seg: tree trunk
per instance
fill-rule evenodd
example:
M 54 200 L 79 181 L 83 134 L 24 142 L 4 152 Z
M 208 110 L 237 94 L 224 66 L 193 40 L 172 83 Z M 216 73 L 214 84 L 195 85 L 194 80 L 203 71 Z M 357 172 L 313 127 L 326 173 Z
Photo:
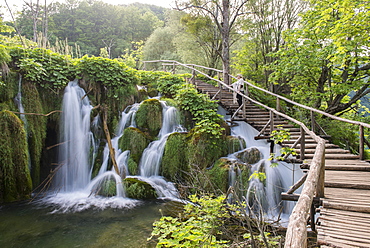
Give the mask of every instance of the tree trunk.
M 228 85 L 230 84 L 229 80 L 230 66 L 229 43 L 230 43 L 229 39 L 230 31 L 229 14 L 230 10 L 229 0 L 222 0 L 222 9 L 223 7 L 222 16 L 223 16 L 222 21 L 223 19 L 221 35 L 222 35 L 222 51 L 223 71 L 223 75 L 224 83 Z

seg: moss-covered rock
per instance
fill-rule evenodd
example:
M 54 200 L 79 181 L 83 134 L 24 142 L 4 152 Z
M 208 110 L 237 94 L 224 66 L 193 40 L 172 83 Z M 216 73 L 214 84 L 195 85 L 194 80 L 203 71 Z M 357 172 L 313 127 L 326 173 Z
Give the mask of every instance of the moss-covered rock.
M 16 115 L 9 111 L 5 110 L 0 112 L 0 192 L 0 202 L 9 202 L 29 198 L 32 188 L 32 182 L 28 166 L 28 148 L 26 138 L 26 134 L 21 120 Z
M 98 195 L 102 196 L 109 197 L 115 196 L 117 191 L 116 188 L 116 182 L 114 178 L 110 178 L 108 179 L 102 180 L 99 185 L 97 189 L 95 194 Z
M 151 185 L 146 182 L 140 181 L 139 179 L 135 178 L 126 178 L 124 179 L 124 183 L 126 190 L 126 196 L 130 198 L 137 199 L 147 200 L 150 199 L 155 199 L 157 198 L 157 194 L 155 190 Z
M 125 129 L 123 134 L 119 140 L 119 148 L 123 151 L 130 150 L 130 157 L 137 163 L 139 163 L 142 154 L 144 150 L 148 145 L 149 144 L 149 140 L 147 139 L 146 135 L 137 128 L 130 127 Z
M 215 190 L 219 190 L 224 193 L 226 193 L 228 189 L 229 185 L 229 173 L 230 161 L 226 159 L 222 158 L 218 160 L 217 161 L 212 168 L 206 171 L 207 174 L 209 178 L 206 189 L 210 191 L 210 192 L 214 192 Z
M 168 138 L 165 147 L 162 159 L 161 168 L 161 175 L 162 175 L 171 181 L 176 182 L 182 181 L 186 176 L 186 174 L 189 170 L 189 164 L 187 144 L 187 133 L 172 133 Z
M 127 162 L 128 164 L 128 170 L 130 175 L 137 175 L 138 173 L 138 163 L 134 161 L 134 158 L 133 160 L 130 156 Z
M 162 126 L 162 107 L 160 101 L 156 99 L 149 99 L 142 102 L 135 116 L 135 120 L 138 128 L 149 135 L 149 136 L 153 138 L 157 137 Z
M 225 139 L 218 139 L 216 140 L 208 136 L 210 135 L 205 133 L 201 134 L 197 133 L 192 133 L 188 143 L 189 159 L 189 165 L 196 165 L 199 169 L 204 169 L 212 166 L 217 159 L 227 155 L 227 151 L 225 143 Z
M 40 163 L 42 151 L 46 135 L 46 129 L 47 117 L 42 116 L 38 115 L 26 115 L 27 123 L 27 129 L 29 152 L 31 164 L 31 174 L 33 185 L 33 187 L 37 187 L 40 182 Z M 24 107 L 26 113 L 43 113 L 43 109 L 39 94 L 36 88 L 33 84 L 25 82 L 22 87 L 22 91 L 23 95 L 22 100 Z
M 241 150 L 245 148 L 246 146 L 245 140 L 241 138 L 233 136 L 227 136 L 226 139 L 226 145 L 228 152 L 228 154 L 231 154 Z
M 248 188 L 249 178 L 251 166 L 240 161 L 233 159 L 225 158 L 221 158 L 216 161 L 214 165 L 211 169 L 207 170 L 207 174 L 209 178 L 209 184 L 208 189 L 213 191 L 220 190 L 224 193 L 226 193 L 231 183 L 230 178 L 231 170 L 233 170 L 233 175 L 235 175 L 234 182 L 234 191 L 239 197 L 243 196 Z
M 237 154 L 236 157 L 240 160 L 245 163 L 252 164 L 254 164 L 261 160 L 263 158 L 262 154 L 257 148 L 253 147 L 251 148 L 249 148 L 245 149 Z

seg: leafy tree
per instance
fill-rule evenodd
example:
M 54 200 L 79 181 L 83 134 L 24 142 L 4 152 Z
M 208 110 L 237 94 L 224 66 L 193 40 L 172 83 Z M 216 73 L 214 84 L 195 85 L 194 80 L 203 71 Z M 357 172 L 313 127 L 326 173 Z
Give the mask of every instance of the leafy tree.
M 131 5 L 117 6 L 94 0 L 90 1 L 69 0 L 64 3 L 54 3 L 39 11 L 39 16 L 48 13 L 47 25 L 38 25 L 35 29 L 33 24 L 29 17 L 33 12 L 26 7 L 17 18 L 18 25 L 23 34 L 30 38 L 34 37 L 35 33 L 43 31 L 43 38 L 48 40 L 51 44 L 55 44 L 59 41 L 66 41 L 65 47 L 71 46 L 78 47 L 82 54 L 96 55 L 100 55 L 100 49 L 106 47 L 110 58 L 116 58 L 125 53 L 126 49 L 133 50 L 132 42 L 145 41 L 156 28 L 164 24 L 149 7 Z M 164 8 L 153 8 L 159 14 L 163 16 Z
M 217 1 L 195 0 L 189 0 L 191 1 L 178 2 L 177 5 L 179 10 L 183 10 L 190 11 L 190 14 L 202 18 L 198 20 L 208 20 L 203 18 L 210 18 L 213 22 L 212 29 L 215 33 L 214 38 L 218 40 L 221 36 L 221 58 L 223 66 L 224 81 L 228 84 L 229 79 L 228 75 L 230 72 L 230 46 L 232 42 L 231 38 L 236 35 L 238 35 L 237 31 L 239 22 L 238 21 L 239 17 L 245 14 L 244 12 L 247 1 L 245 0 L 227 0 Z
M 351 107 L 362 97 L 370 92 L 369 85 L 370 62 L 369 57 L 370 27 L 370 8 L 368 1 L 360 0 L 341 0 L 337 1 L 331 0 L 310 0 L 310 9 L 301 16 L 300 27 L 286 32 L 285 37 L 286 43 L 281 50 L 271 56 L 279 56 L 279 60 L 275 62 L 271 68 L 274 72 L 273 79 L 277 82 L 283 78 L 292 89 L 292 97 L 297 101 L 307 103 L 317 108 L 323 108 L 327 112 L 331 114 L 339 113 Z M 356 92 L 349 97 L 351 91 Z
M 296 26 L 298 19 L 298 14 L 303 11 L 306 5 L 304 1 L 300 0 L 251 0 L 245 5 L 248 10 L 248 16 L 244 22 L 243 29 L 244 36 L 242 48 L 236 51 L 236 58 L 234 63 L 234 67 L 249 79 L 259 83 L 268 88 L 276 92 L 280 92 L 278 85 L 271 84 L 268 80 L 271 70 L 265 67 L 277 58 L 267 55 L 273 52 L 277 52 L 284 43 L 282 35 L 283 31 L 288 30 Z

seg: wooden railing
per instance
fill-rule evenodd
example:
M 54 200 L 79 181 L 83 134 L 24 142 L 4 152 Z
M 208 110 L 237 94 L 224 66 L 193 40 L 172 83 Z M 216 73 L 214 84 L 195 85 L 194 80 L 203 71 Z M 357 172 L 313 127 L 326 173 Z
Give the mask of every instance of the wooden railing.
M 297 203 L 290 216 L 285 241 L 285 247 L 303 248 L 307 246 L 307 222 L 309 213 L 313 202 L 314 196 L 317 198 L 324 198 L 325 162 L 325 145 L 326 141 L 314 132 L 314 120 L 311 120 L 311 130 L 303 123 L 279 111 L 280 100 L 283 100 L 294 105 L 308 110 L 312 113 L 318 113 L 333 119 L 357 125 L 359 126 L 360 144 L 360 156 L 363 160 L 364 152 L 364 127 L 370 128 L 370 124 L 349 120 L 328 114 L 322 111 L 311 108 L 295 102 L 291 100 L 258 87 L 246 81 L 247 85 L 277 98 L 277 109 L 272 108 L 251 98 L 248 94 L 241 94 L 246 100 L 262 107 L 270 112 L 270 121 L 269 125 L 273 125 L 274 115 L 284 118 L 300 126 L 301 132 L 301 136 L 296 143 L 301 142 L 301 149 L 304 149 L 304 144 L 305 134 L 308 134 L 317 144 L 312 161 L 311 160 L 310 169 L 305 179 L 299 181 L 305 181 Z M 190 70 L 192 77 L 190 81 L 195 82 L 195 77 L 196 73 L 202 74 L 208 78 L 217 82 L 220 88 L 222 87 L 234 92 L 234 89 L 220 80 L 213 78 L 195 68 L 198 68 L 215 71 L 222 74 L 221 70 L 214 69 L 196 65 L 183 64 L 176 61 L 164 60 L 158 60 L 156 61 L 144 61 L 144 69 L 146 63 L 161 63 L 166 66 L 171 65 L 174 73 L 176 66 L 181 66 Z M 304 150 L 300 153 L 304 155 Z M 271 127 L 270 132 L 274 129 Z
M 309 111 L 310 113 L 310 122 L 311 130 L 315 133 L 319 131 L 325 135 L 323 136 L 327 136 L 325 132 L 318 124 L 315 119 L 315 113 L 331 118 L 331 119 L 340 121 L 358 126 L 359 134 L 359 158 L 364 161 L 365 157 L 365 144 L 370 149 L 370 142 L 366 140 L 364 130 L 364 128 L 370 128 L 370 124 L 357 121 L 350 120 L 329 114 L 323 111 L 312 108 L 296 102 L 284 97 L 261 88 L 245 80 L 247 87 L 251 87 L 256 89 L 267 94 L 276 98 L 276 110 L 281 112 L 281 107 L 280 100 L 284 101 L 293 105 Z M 191 80 L 195 80 L 196 74 L 197 73 L 201 74 L 212 80 L 213 80 L 219 83 L 219 87 L 226 86 L 221 80 L 211 77 L 205 73 L 199 70 L 201 69 L 209 71 L 215 71 L 219 75 L 218 78 L 221 78 L 222 74 L 222 70 L 207 67 L 198 65 L 190 64 L 183 64 L 176 61 L 168 60 L 157 60 L 153 61 L 144 61 L 144 70 L 147 63 L 162 63 L 163 68 L 166 72 L 166 67 L 168 66 L 172 67 L 170 71 L 173 73 L 176 71 L 176 67 L 179 66 L 186 68 L 191 72 L 192 76 Z M 270 127 L 270 132 L 274 131 L 273 130 L 273 120 L 271 117 L 268 124 Z M 247 99 L 248 95 L 248 89 L 243 97 Z M 301 151 L 301 159 L 304 159 L 304 151 Z M 230 77 L 235 79 L 235 76 L 229 75 Z M 230 90 L 235 91 L 229 87 L 228 87 Z M 302 133 L 301 138 L 305 135 Z M 301 142 L 305 142 L 302 139 Z M 316 130 L 317 127 L 319 130 Z

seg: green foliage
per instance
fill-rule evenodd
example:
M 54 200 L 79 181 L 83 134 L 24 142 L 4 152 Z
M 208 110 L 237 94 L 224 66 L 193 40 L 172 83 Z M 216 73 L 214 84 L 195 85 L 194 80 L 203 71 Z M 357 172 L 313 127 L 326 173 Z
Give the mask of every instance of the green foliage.
M 193 195 L 190 198 L 191 203 L 185 205 L 183 214 L 181 212 L 177 218 L 163 216 L 159 221 L 157 221 L 153 224 L 154 228 L 152 232 L 152 236 L 148 240 L 154 239 L 158 240 L 156 247 L 226 247 L 227 241 L 221 240 L 218 237 L 221 233 L 219 229 L 223 223 L 223 219 L 227 216 L 224 206 L 225 196 L 220 196 L 215 198 L 211 196 L 204 196 L 200 197 Z
M 20 71 L 24 78 L 33 83 L 41 87 L 57 91 L 65 87 L 68 82 L 74 78 L 73 68 L 70 61 L 69 57 L 55 53 L 49 50 L 40 48 L 28 49 L 14 48 L 10 50 L 10 54 L 12 57 L 14 62 L 20 69 Z
M 290 140 L 290 134 L 289 129 L 284 129 L 282 125 L 278 125 L 277 128 L 278 129 L 273 130 L 271 134 L 271 139 L 275 142 L 273 143 L 277 144 L 281 143 L 286 140 Z
M 48 20 L 48 38 L 51 44 L 55 44 L 59 40 L 66 41 L 67 45 L 72 46 L 79 46 L 80 50 L 79 54 L 85 55 L 85 54 L 98 56 L 101 48 L 105 47 L 109 49 L 110 58 L 118 58 L 128 50 L 130 54 L 136 49 L 131 42 L 139 42 L 147 39 L 156 28 L 163 25 L 163 13 L 166 8 L 149 5 L 136 5 L 132 4 L 116 5 L 104 3 L 103 1 L 84 1 L 70 1 L 56 4 L 52 3 L 48 4 L 48 10 L 47 14 Z M 33 24 L 31 16 L 34 14 L 27 6 L 17 17 L 17 25 L 22 34 L 31 40 L 33 37 Z M 43 9 L 39 9 L 39 18 L 44 17 L 44 13 Z M 42 25 L 38 25 L 38 32 L 43 32 Z
M 264 182 L 266 179 L 266 174 L 263 172 L 254 171 L 251 175 L 250 174 L 249 180 L 256 179 L 257 179 L 261 182 Z
M 256 247 L 266 247 L 268 244 L 268 247 L 274 248 L 278 248 L 281 247 L 281 243 L 280 241 L 282 237 L 279 235 L 275 236 L 271 236 L 271 233 L 267 232 L 264 232 L 263 235 L 265 237 L 262 237 L 262 234 L 260 234 L 254 237 Z M 243 235 L 244 240 L 245 239 L 251 239 L 252 237 L 253 236 L 249 233 L 247 233 Z M 265 241 L 266 239 L 267 243 L 266 245 Z
M 148 99 L 141 103 L 141 104 L 135 116 L 135 120 L 138 128 L 149 135 L 152 139 L 156 138 L 162 126 L 162 107 L 160 101 L 156 99 Z
M 172 73 L 161 71 L 148 71 L 140 70 L 136 72 L 139 79 L 139 84 L 149 86 L 156 83 L 160 77 L 167 75 L 169 75 Z
M 170 75 L 165 75 L 159 78 L 157 82 L 157 87 L 158 91 L 162 93 L 164 97 L 174 98 L 179 90 L 183 87 L 183 85 L 185 82 L 185 76 L 187 75 L 175 74 L 168 74 Z
M 280 51 L 272 55 L 280 59 L 269 68 L 274 71 L 272 79 L 276 82 L 287 82 L 292 91 L 291 97 L 295 100 L 314 107 L 325 109 L 326 112 L 334 114 L 343 111 L 355 104 L 356 102 L 367 89 L 369 85 L 368 80 L 370 58 L 367 51 L 367 44 L 369 44 L 370 16 L 368 1 L 360 0 L 351 1 L 347 0 L 319 0 L 310 0 L 311 8 L 301 15 L 301 22 L 298 28 L 286 32 L 284 36 L 285 44 Z M 356 92 L 348 102 L 346 98 L 352 90 Z
M 115 94 L 115 90 L 120 87 L 127 85 L 138 84 L 138 79 L 135 74 L 135 70 L 129 67 L 124 63 L 116 59 L 111 59 L 99 57 L 91 57 L 85 56 L 80 59 L 75 61 L 76 70 L 76 74 L 86 78 L 95 82 L 109 87 L 109 96 L 114 98 L 118 98 L 119 96 Z
M 0 202 L 9 202 L 29 198 L 32 187 L 32 183 L 28 166 L 28 149 L 25 130 L 24 130 L 22 121 L 15 115 L 9 111 L 5 110 L 0 112 L 0 192 Z
M 272 135 L 271 133 L 271 138 L 274 142 L 276 144 L 280 144 L 285 141 L 288 140 L 290 140 L 290 134 L 289 129 L 284 129 L 282 125 L 278 125 L 276 130 L 273 130 Z M 269 159 L 272 160 L 276 159 L 280 160 L 284 160 L 284 156 L 293 155 L 293 156 L 297 155 L 294 148 L 286 147 L 282 147 L 280 151 L 281 155 L 275 158 L 275 154 L 271 154 Z M 278 165 L 276 164 L 278 163 L 274 162 L 270 165 L 274 167 Z

